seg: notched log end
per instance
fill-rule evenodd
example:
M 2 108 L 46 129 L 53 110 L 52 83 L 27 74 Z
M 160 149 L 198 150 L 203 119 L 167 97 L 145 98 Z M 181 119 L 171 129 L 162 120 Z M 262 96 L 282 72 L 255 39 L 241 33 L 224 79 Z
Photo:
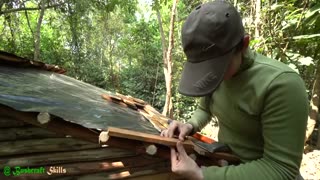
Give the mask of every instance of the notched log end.
M 110 138 L 109 133 L 108 131 L 102 131 L 99 136 L 99 144 L 106 144 L 106 143 L 109 139 Z
M 45 112 L 40 112 L 37 116 L 37 121 L 41 124 L 47 124 L 51 119 L 51 117 L 49 113 Z
M 146 147 L 146 153 L 149 155 L 155 155 L 157 152 L 157 147 L 153 144 L 149 145 Z

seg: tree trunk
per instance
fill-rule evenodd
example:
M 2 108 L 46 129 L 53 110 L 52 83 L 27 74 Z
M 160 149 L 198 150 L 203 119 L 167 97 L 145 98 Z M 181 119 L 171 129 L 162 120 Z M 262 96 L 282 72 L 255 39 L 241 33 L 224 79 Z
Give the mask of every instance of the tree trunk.
M 308 120 L 307 128 L 305 141 L 307 141 L 314 129 L 317 119 L 319 111 L 318 106 L 319 108 L 320 85 L 320 62 L 318 62 L 316 73 L 316 78 L 313 85 L 312 93 L 312 97 L 310 103 L 310 107 L 311 107 L 309 115 Z M 320 148 L 320 134 L 318 131 L 318 134 L 317 147 Z
M 165 77 L 166 87 L 167 88 L 168 88 L 167 83 L 168 70 L 167 70 L 168 65 L 167 58 L 167 45 L 166 47 L 167 41 L 164 32 L 163 28 L 161 15 L 159 9 L 157 9 L 157 17 L 159 25 L 160 34 L 161 36 L 163 59 L 163 68 Z M 169 106 L 166 104 L 171 101 L 167 101 L 167 93 L 166 95 L 166 100 L 165 105 L 163 110 L 163 114 L 166 115 L 167 115 L 167 111 L 165 112 L 166 108 L 167 110 Z
M 40 56 L 40 40 L 41 30 L 41 26 L 44 14 L 45 8 L 45 0 L 42 0 L 40 3 L 41 10 L 40 11 L 40 15 L 38 21 L 36 30 L 34 36 L 34 60 L 39 60 Z
M 172 87 L 171 89 L 172 83 L 172 51 L 174 47 L 174 25 L 176 13 L 176 8 L 178 1 L 179 0 L 173 0 L 173 4 L 172 6 L 170 23 L 169 34 L 169 42 L 167 50 L 166 55 L 164 66 L 165 79 L 166 83 L 166 99 L 164 107 L 162 114 L 171 118 L 173 118 L 173 113 L 172 94 Z
M 159 27 L 161 38 L 162 44 L 163 58 L 163 62 L 166 63 L 166 51 L 167 53 L 166 42 L 167 42 L 165 36 L 162 23 L 161 16 L 159 9 L 157 9 L 157 20 L 158 18 Z
M 320 87 L 320 62 L 318 62 L 316 73 L 316 78 L 313 85 L 312 93 L 312 97 L 310 102 L 310 106 L 311 108 L 309 114 L 308 120 L 306 133 L 305 142 L 308 140 L 314 129 L 319 111 L 318 109 L 319 105 Z M 317 147 L 320 147 L 320 133 L 318 133 L 318 136 Z
M 255 7 L 255 39 L 258 39 L 260 35 L 260 28 L 261 12 L 261 0 L 256 0 Z
M 30 23 L 29 16 L 27 10 L 25 10 L 25 14 L 28 26 L 30 30 L 31 34 L 31 35 L 33 38 L 33 44 L 35 48 L 35 42 L 34 38 L 35 38 L 33 30 Z M 25 9 L 25 5 L 23 2 L 23 6 Z

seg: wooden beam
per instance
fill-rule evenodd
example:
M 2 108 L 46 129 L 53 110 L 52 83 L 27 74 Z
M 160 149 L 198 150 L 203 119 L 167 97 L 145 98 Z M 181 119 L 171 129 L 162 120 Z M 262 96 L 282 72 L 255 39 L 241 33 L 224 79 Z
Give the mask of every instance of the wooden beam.
M 50 138 L 57 137 L 55 138 L 61 137 L 65 137 L 65 135 L 57 134 L 48 130 L 41 128 L 33 126 L 25 126 L 27 127 L 22 127 L 6 128 L 2 128 L 0 131 L 0 142 L 3 141 L 21 140 L 32 139 Z
M 136 156 L 136 153 L 131 151 L 117 148 L 107 147 L 103 147 L 105 148 L 101 148 L 73 151 L 67 152 L 41 153 L 27 154 L 29 155 L 12 156 L 0 157 L 0 169 L 2 169 L 6 166 L 14 167 L 15 166 L 27 167 L 28 166 L 32 167 L 47 166 L 65 163 L 85 162 L 92 161 L 96 161 L 110 159 L 114 159 L 118 158 L 123 159 L 128 158 L 126 157 Z
M 164 145 L 170 147 L 176 147 L 176 145 L 179 140 L 175 138 L 169 138 L 163 137 L 159 135 L 155 135 L 141 132 L 118 128 L 112 127 L 108 127 L 108 129 L 106 133 L 106 136 L 122 138 L 136 140 L 140 141 L 145 142 L 156 144 Z M 190 140 L 186 140 L 182 142 L 184 147 L 188 152 L 193 151 L 194 145 Z
M 14 141 L 0 142 L 0 157 L 2 156 L 17 155 L 33 153 L 46 152 L 52 152 L 69 151 L 85 149 L 99 148 L 100 146 L 101 145 L 91 143 L 84 141 L 76 139 L 70 138 L 49 138 L 45 139 L 38 139 L 20 140 Z
M 22 121 L 17 120 L 10 117 L 4 115 L 0 115 L 0 128 L 4 128 L 19 127 L 27 125 L 27 124 Z
M 106 160 L 97 161 L 91 162 L 79 162 L 75 163 L 59 164 L 47 166 L 44 166 L 46 174 L 28 174 L 20 175 L 19 178 L 43 179 L 51 178 L 75 176 L 84 175 L 103 172 L 110 172 L 118 170 L 132 168 L 137 167 L 148 166 L 156 164 L 160 164 L 162 166 L 169 163 L 161 159 L 155 158 L 147 158 L 143 156 L 132 156 L 134 157 L 121 158 Z M 54 173 L 59 172 L 61 173 Z
M 99 134 L 91 130 L 80 125 L 69 122 L 55 116 L 53 120 L 52 118 L 48 123 L 42 124 L 38 121 L 38 117 L 39 113 L 29 112 L 24 112 L 15 110 L 12 108 L 2 105 L 0 105 L 0 115 L 5 115 L 11 118 L 13 118 L 21 121 L 27 123 L 32 124 L 39 127 L 45 128 L 56 133 L 66 135 L 70 135 L 75 138 L 77 138 L 98 144 Z

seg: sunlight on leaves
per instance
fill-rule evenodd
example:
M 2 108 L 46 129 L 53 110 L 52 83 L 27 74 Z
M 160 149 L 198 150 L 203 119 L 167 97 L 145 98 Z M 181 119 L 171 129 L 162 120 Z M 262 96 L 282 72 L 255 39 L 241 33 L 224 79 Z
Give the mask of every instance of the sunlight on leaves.
M 299 71 L 296 65 L 291 63 L 288 65 L 291 69 L 292 69 L 298 73 L 299 73 Z
M 299 59 L 300 64 L 303 65 L 307 66 L 314 65 L 313 59 L 310 57 L 303 57 Z

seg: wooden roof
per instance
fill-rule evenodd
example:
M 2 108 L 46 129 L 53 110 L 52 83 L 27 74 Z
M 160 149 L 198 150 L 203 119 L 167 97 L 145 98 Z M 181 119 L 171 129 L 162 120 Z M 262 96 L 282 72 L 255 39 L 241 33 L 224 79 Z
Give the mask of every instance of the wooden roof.
M 13 54 L 6 52 L 0 50 L 0 64 L 3 65 L 18 67 L 31 68 L 41 69 L 43 70 L 55 72 L 61 74 L 65 73 L 67 71 L 59 66 L 47 64 L 39 61 L 35 61 L 29 60 L 25 58 L 17 56 Z

